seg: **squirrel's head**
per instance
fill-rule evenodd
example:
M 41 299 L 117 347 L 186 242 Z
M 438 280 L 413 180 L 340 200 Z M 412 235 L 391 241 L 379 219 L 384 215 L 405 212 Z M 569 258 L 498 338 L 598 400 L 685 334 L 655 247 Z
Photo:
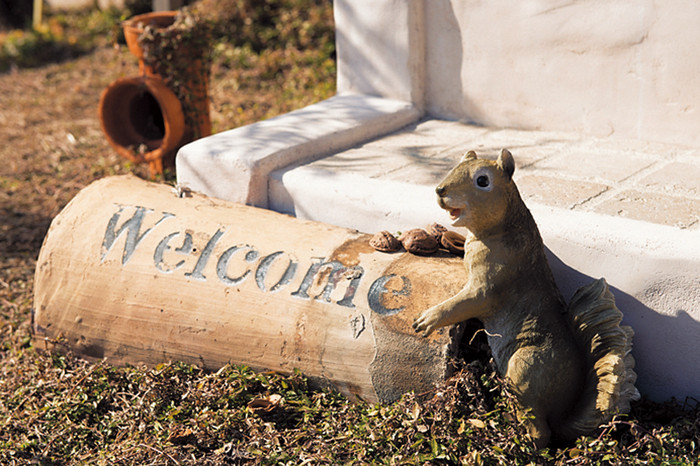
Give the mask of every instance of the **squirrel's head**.
M 438 186 L 436 190 L 440 207 L 448 211 L 453 225 L 465 227 L 474 233 L 489 230 L 501 223 L 510 204 L 520 196 L 513 196 L 517 191 L 512 178 L 515 169 L 515 165 L 512 154 L 504 148 L 496 162 L 477 158 L 475 151 L 468 151 L 462 158 L 458 166 L 454 168 Z

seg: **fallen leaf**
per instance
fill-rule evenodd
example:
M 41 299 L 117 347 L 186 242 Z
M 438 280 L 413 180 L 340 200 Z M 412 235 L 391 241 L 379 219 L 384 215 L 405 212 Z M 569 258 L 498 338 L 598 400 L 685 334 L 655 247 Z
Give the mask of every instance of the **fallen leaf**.
M 486 424 L 482 421 L 478 419 L 470 419 L 466 422 L 468 422 L 474 427 L 478 428 L 482 428 L 486 427 Z
M 419 418 L 421 412 L 421 408 L 418 403 L 414 403 L 412 410 L 412 413 L 411 413 L 414 420 Z
M 175 426 L 171 431 L 167 440 L 169 442 L 174 445 L 183 445 L 187 444 L 192 443 L 195 438 L 194 432 L 189 428 L 184 428 L 181 426 Z
M 248 403 L 248 408 L 255 414 L 268 414 L 275 410 L 278 406 L 282 404 L 283 400 L 282 396 L 277 394 L 273 394 L 265 398 L 257 398 Z

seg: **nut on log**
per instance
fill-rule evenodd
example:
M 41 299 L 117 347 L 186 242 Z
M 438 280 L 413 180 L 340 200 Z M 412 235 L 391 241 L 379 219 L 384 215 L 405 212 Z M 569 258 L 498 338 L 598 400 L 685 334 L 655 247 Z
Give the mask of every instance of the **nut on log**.
M 448 231 L 447 228 L 442 225 L 437 223 L 434 223 L 428 227 L 428 233 L 434 237 L 438 243 L 441 243 L 441 240 L 444 233 Z
M 399 238 L 404 247 L 408 252 L 419 255 L 427 255 L 435 253 L 438 249 L 439 245 L 434 236 L 431 235 L 423 229 L 412 229 L 402 234 Z
M 370 239 L 369 244 L 376 250 L 382 252 L 394 252 L 398 251 L 402 249 L 402 245 L 400 241 L 388 231 L 384 230 L 377 233 Z
M 451 231 L 446 231 L 441 238 L 441 245 L 451 253 L 460 256 L 464 256 L 464 249 L 465 237 L 455 232 Z

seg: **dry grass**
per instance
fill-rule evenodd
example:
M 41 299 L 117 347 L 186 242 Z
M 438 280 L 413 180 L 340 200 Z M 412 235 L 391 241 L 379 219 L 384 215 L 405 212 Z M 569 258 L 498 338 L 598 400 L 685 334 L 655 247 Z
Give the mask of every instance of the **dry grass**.
M 80 16 L 51 16 L 39 38 L 28 32 L 0 31 L 0 127 L 0 339 L 0 463 L 55 465 L 329 464 L 694 464 L 700 439 L 700 412 L 695 404 L 637 402 L 630 416 L 617 418 L 590 437 L 571 442 L 555 442 L 547 451 L 535 452 L 513 413 L 512 401 L 478 341 L 461 353 L 471 363 L 457 362 L 461 370 L 443 386 L 423 395 L 410 394 L 390 405 L 353 404 L 336 393 L 311 389 L 302 374 L 256 373 L 246 368 L 228 366 L 213 375 L 193 366 L 174 363 L 152 369 L 91 364 L 46 348 L 31 348 L 29 328 L 35 261 L 50 221 L 82 187 L 103 176 L 132 172 L 147 178 L 147 167 L 131 165 L 117 156 L 105 142 L 96 114 L 100 93 L 114 78 L 137 75 L 136 63 L 123 46 L 113 47 L 119 13 L 92 13 Z M 220 131 L 265 118 L 327 98 L 334 93 L 332 16 L 329 2 L 302 0 L 217 0 L 229 3 L 228 16 L 220 31 L 230 38 L 215 42 L 211 88 L 213 129 Z M 283 396 L 283 403 L 268 414 L 256 412 L 248 403 L 273 394 Z M 161 182 L 173 180 L 173 173 L 167 173 Z

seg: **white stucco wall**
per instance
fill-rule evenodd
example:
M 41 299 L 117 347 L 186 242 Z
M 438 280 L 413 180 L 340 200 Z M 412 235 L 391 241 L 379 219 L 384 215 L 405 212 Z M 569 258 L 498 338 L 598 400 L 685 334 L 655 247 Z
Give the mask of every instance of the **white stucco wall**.
M 424 91 L 425 49 L 424 20 L 424 0 L 385 1 L 369 0 L 334 1 L 334 16 L 336 27 L 337 61 L 337 88 L 339 93 L 357 93 L 410 102 L 418 108 L 422 110 Z
M 426 51 L 426 109 L 432 116 L 466 120 L 489 126 L 578 131 L 597 136 L 614 136 L 696 146 L 700 145 L 700 56 L 696 51 L 700 43 L 700 3 L 683 1 L 655 2 L 651 0 L 537 0 L 476 2 L 464 0 L 430 0 L 425 7 Z

